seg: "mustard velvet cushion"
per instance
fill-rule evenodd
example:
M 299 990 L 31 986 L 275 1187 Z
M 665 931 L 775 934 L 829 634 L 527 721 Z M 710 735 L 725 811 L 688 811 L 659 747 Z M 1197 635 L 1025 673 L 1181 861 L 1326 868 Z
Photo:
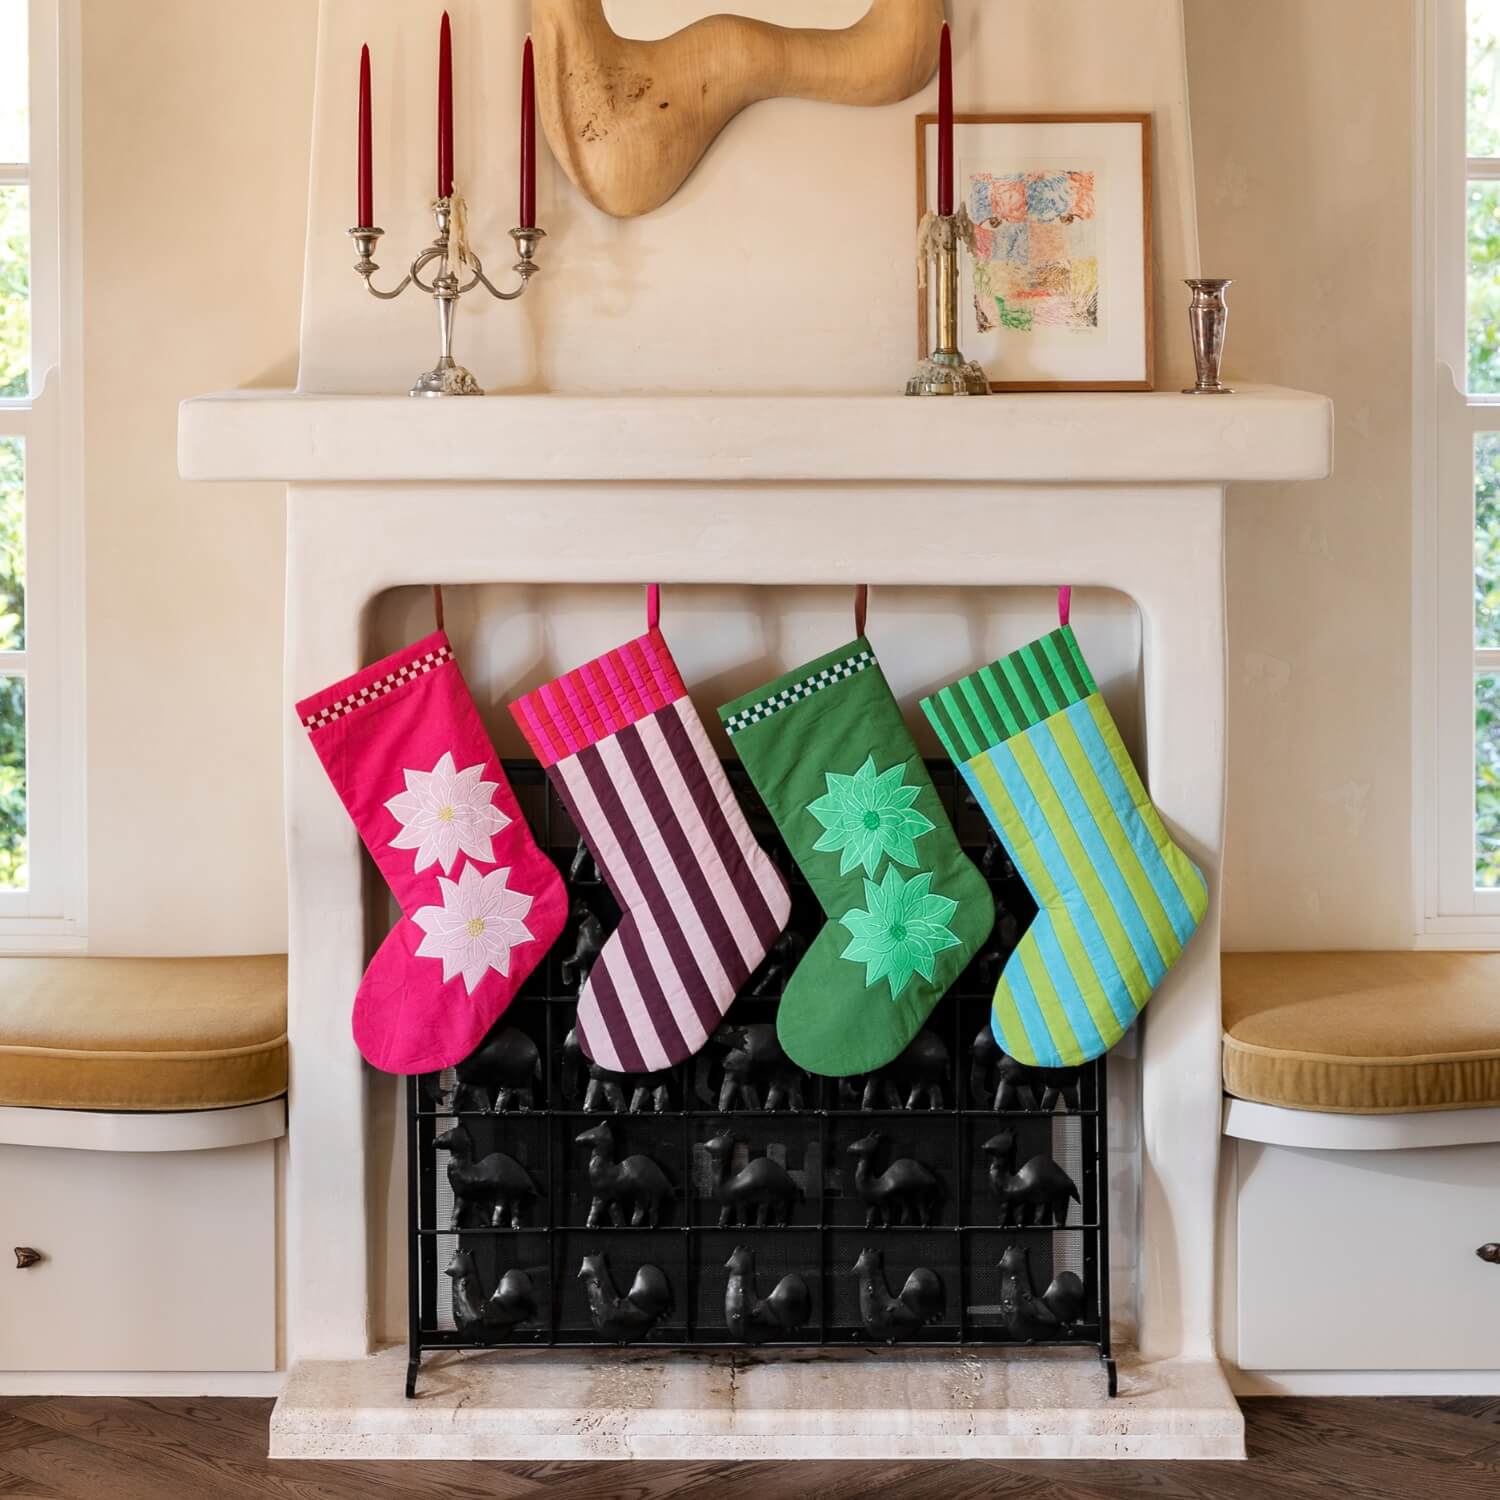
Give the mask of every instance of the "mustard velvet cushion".
M 1500 1106 L 1500 955 L 1416 952 L 1301 952 L 1223 955 L 1224 1087 L 1235 1098 L 1319 1112 L 1374 1114 Z
M 96 1110 L 167 1111 L 231 1107 L 273 1098 L 285 1092 L 287 1082 L 286 957 L 278 955 L 218 958 L 0 958 L 0 1105 Z

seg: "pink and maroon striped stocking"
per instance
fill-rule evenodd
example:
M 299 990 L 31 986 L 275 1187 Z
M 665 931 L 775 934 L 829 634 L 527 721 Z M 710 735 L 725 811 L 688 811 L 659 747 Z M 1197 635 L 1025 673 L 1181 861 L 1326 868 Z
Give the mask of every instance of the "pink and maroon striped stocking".
M 788 921 L 791 903 L 785 880 L 753 839 L 655 621 L 654 589 L 647 633 L 538 688 L 510 705 L 513 714 L 593 855 L 624 916 L 592 967 L 579 999 L 576 1026 L 581 1049 L 594 1063 L 625 1073 L 655 1071 L 696 1054 Z

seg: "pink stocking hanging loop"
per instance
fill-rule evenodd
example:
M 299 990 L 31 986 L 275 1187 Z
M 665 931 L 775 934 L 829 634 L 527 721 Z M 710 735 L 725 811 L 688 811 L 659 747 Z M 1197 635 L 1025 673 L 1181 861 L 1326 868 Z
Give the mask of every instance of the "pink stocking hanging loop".
M 1070 621 L 1072 586 L 1061 586 L 1058 590 L 1057 600 L 1059 627 L 1066 627 Z
M 658 627 L 660 616 L 660 584 L 652 583 L 647 586 L 646 618 L 648 630 L 653 630 Z

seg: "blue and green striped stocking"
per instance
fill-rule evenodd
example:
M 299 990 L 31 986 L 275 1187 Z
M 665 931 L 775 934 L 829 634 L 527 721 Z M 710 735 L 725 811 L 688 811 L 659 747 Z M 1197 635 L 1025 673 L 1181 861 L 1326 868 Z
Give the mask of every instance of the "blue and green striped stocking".
M 1204 876 L 1172 841 L 1146 792 L 1078 648 L 1071 626 L 1064 626 L 923 700 L 921 707 L 1019 870 L 1038 906 L 1038 913 L 1004 968 L 993 1000 L 992 1023 L 997 1042 L 1011 1056 L 1030 1066 L 1071 1066 L 1099 1056 L 1119 1041 L 1179 955 L 1207 908 Z

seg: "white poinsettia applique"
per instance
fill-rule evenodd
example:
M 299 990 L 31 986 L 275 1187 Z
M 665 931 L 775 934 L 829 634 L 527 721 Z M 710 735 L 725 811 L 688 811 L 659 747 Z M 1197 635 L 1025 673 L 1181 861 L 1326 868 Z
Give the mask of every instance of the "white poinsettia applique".
M 502 867 L 482 876 L 473 864 L 465 864 L 457 880 L 437 877 L 443 904 L 421 907 L 411 918 L 426 934 L 415 952 L 419 956 L 442 959 L 444 983 L 460 973 L 470 995 L 491 969 L 508 976 L 512 948 L 535 939 L 523 920 L 534 902 L 531 895 L 507 888 L 511 868 Z
M 493 861 L 492 837 L 512 820 L 492 804 L 499 783 L 482 780 L 483 762 L 456 772 L 452 755 L 446 751 L 430 772 L 404 769 L 407 790 L 386 802 L 386 809 L 402 824 L 401 830 L 390 842 L 391 848 L 416 850 L 414 870 L 418 872 L 435 863 L 447 874 L 459 852 L 484 863 Z

